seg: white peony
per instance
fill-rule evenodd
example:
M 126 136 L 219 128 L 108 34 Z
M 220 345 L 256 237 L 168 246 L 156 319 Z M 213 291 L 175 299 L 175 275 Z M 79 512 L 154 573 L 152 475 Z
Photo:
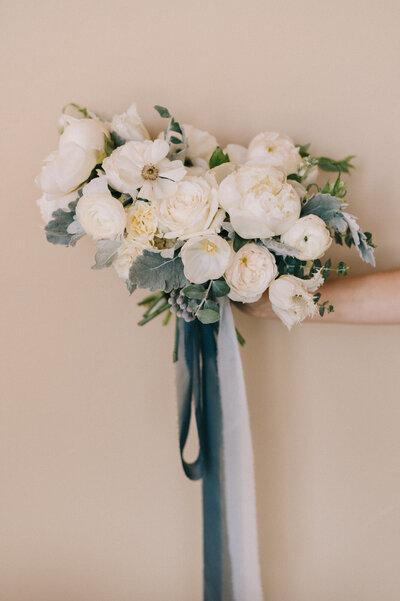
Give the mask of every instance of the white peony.
M 121 245 L 118 250 L 118 253 L 112 264 L 118 275 L 122 280 L 127 280 L 129 276 L 129 271 L 132 264 L 136 257 L 143 253 L 143 249 L 151 249 L 151 246 L 146 242 L 137 240 L 133 236 L 129 235 L 124 238 Z
M 126 227 L 128 234 L 131 234 L 136 240 L 146 240 L 148 241 L 153 239 L 158 225 L 158 212 L 156 207 L 151 203 L 143 201 L 135 201 L 127 211 L 127 222 Z
M 259 134 L 252 139 L 249 145 L 247 155 L 247 161 L 259 164 L 266 164 L 280 169 L 287 174 L 297 173 L 297 167 L 302 161 L 299 150 L 288 136 L 273 132 L 265 132 Z
M 317 306 L 314 302 L 312 293 L 316 291 L 323 283 L 323 279 L 319 271 L 310 280 L 304 280 L 291 275 L 284 275 L 272 282 L 269 288 L 269 298 L 274 312 L 290 330 L 292 326 L 301 322 L 306 318 L 314 316 L 317 310 Z
M 235 144 L 228 144 L 224 150 L 224 153 L 228 155 L 231 162 L 238 165 L 242 165 L 246 163 L 248 159 L 248 152 L 247 148 L 241 145 Z
M 77 192 L 73 192 L 61 196 L 44 193 L 37 201 L 37 205 L 39 206 L 42 219 L 47 224 L 52 218 L 53 213 L 58 209 L 62 209 L 68 212 L 69 211 L 68 207 L 69 203 L 75 201 L 77 198 Z
M 142 141 L 146 139 L 150 139 L 150 136 L 144 124 L 137 111 L 136 105 L 134 102 L 127 111 L 121 114 L 113 116 L 110 126 L 111 130 L 115 132 L 126 141 Z
M 86 233 L 90 235 L 94 240 L 107 239 L 115 239 L 121 236 L 125 230 L 126 220 L 126 214 L 123 206 L 120 201 L 114 198 L 109 191 L 104 177 L 99 177 L 94 179 L 83 188 L 83 195 L 79 200 L 76 209 L 76 214 L 78 221 Z
M 222 181 L 219 188 L 219 197 L 221 206 L 229 213 L 233 228 L 240 236 L 247 239 L 254 238 L 266 238 L 281 234 L 288 230 L 299 217 L 301 208 L 300 198 L 293 187 L 287 180 L 282 171 L 265 165 L 246 165 L 241 167 Z
M 187 125 L 183 125 L 183 129 L 186 136 L 188 145 L 186 153 L 186 158 L 191 162 L 193 166 L 202 167 L 208 169 L 210 158 L 217 147 L 218 143 L 215 137 L 206 131 L 198 129 L 192 125 L 185 124 Z
M 145 140 L 141 142 L 131 141 L 113 151 L 111 155 L 103 161 L 103 167 L 108 181 L 111 187 L 121 192 L 129 194 L 135 199 L 138 188 L 140 197 L 152 201 L 174 193 L 177 187 L 176 182 L 181 180 L 187 174 L 182 162 L 178 160 L 171 161 L 166 158 L 169 151 L 169 144 L 164 140 L 157 140 L 153 141 Z
M 185 277 L 192 283 L 197 284 L 201 284 L 212 279 L 219 279 L 224 273 L 228 267 L 232 258 L 232 251 L 230 245 L 223 238 L 216 234 L 212 234 L 204 237 L 198 237 L 190 239 L 183 245 L 180 255 L 183 261 Z
M 190 177 L 190 176 L 178 182 L 176 191 L 171 195 L 162 199 L 159 203 L 159 221 L 160 229 L 164 234 L 165 238 L 179 238 L 183 239 L 195 235 L 199 235 L 208 229 L 218 210 L 218 201 L 217 192 L 203 177 Z
M 76 189 L 87 180 L 93 169 L 104 157 L 106 137 L 108 130 L 104 123 L 95 119 L 77 119 L 64 114 L 60 120 L 63 130 L 59 143 L 59 149 L 51 154 L 46 158 L 40 174 L 36 180 L 37 183 L 45 194 L 50 194 L 54 196 L 63 196 Z
M 281 237 L 281 241 L 289 246 L 297 250 L 295 257 L 301 260 L 313 260 L 321 257 L 331 245 L 332 239 L 329 231 L 326 226 L 325 222 L 318 216 L 311 214 L 301 218 L 287 231 Z
M 253 243 L 247 243 L 236 253 L 235 253 L 230 265 L 225 273 L 225 279 L 230 287 L 230 291 L 228 295 L 233 301 L 239 301 L 245 303 L 249 303 L 257 301 L 268 287 L 277 274 L 277 269 L 275 259 L 271 252 L 264 247 Z

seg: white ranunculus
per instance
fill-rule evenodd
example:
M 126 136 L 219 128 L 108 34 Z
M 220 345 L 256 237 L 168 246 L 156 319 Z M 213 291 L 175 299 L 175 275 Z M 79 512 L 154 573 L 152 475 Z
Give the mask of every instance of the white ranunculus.
M 230 287 L 230 291 L 228 295 L 233 301 L 239 301 L 245 303 L 249 303 L 257 301 L 268 287 L 277 274 L 277 269 L 275 259 L 271 252 L 264 247 L 253 243 L 246 243 L 239 251 L 235 253 L 229 267 L 225 273 L 225 279 Z
M 181 256 L 183 263 L 185 276 L 191 283 L 200 284 L 212 279 L 219 279 L 224 273 L 228 267 L 232 258 L 232 251 L 230 245 L 223 238 L 216 234 L 212 234 L 207 236 L 192 238 L 187 241 L 183 246 L 181 250 Z
M 297 173 L 297 167 L 302 161 L 299 150 L 288 136 L 273 132 L 265 132 L 259 134 L 252 139 L 248 147 L 247 160 L 254 163 L 269 165 L 283 170 L 286 174 Z
M 37 205 L 39 206 L 42 219 L 46 224 L 52 219 L 52 215 L 57 209 L 62 209 L 68 212 L 69 211 L 68 207 L 69 203 L 77 199 L 77 192 L 73 192 L 68 194 L 59 196 L 45 193 L 37 200 Z
M 151 201 L 160 199 L 175 192 L 177 187 L 176 182 L 182 180 L 186 173 L 182 161 L 178 160 L 170 161 L 167 157 L 169 146 L 165 140 L 157 140 L 153 141 L 145 140 L 141 142 L 130 141 L 114 150 L 110 156 L 103 161 L 103 168 L 110 186 L 116 190 L 129 194 L 135 199 L 138 188 L 140 197 Z
M 281 236 L 281 241 L 289 246 L 297 250 L 296 257 L 301 260 L 313 260 L 321 257 L 331 245 L 332 239 L 329 231 L 326 226 L 325 222 L 318 216 L 311 214 L 301 218 L 295 222 L 293 226 Z
M 318 271 L 310 280 L 304 280 L 291 275 L 284 275 L 272 282 L 269 288 L 269 298 L 274 312 L 290 330 L 292 326 L 301 322 L 308 317 L 314 316 L 317 310 L 317 306 L 314 302 L 312 293 L 316 291 L 323 282 L 322 275 Z
M 283 172 L 275 168 L 264 165 L 244 165 L 235 172 L 225 178 L 221 183 L 219 189 L 219 196 L 220 204 L 229 214 L 233 228 L 240 236 L 247 239 L 256 238 L 266 238 L 281 234 L 288 230 L 299 217 L 301 208 L 300 198 L 293 187 L 287 180 Z
M 136 103 L 133 103 L 126 112 L 118 115 L 114 115 L 110 125 L 110 129 L 118 134 L 122 138 L 127 141 L 142 141 L 146 139 L 150 139 L 150 136 L 144 124 L 137 111 Z
M 158 226 L 158 212 L 157 207 L 153 204 L 148 202 L 137 200 L 129 208 L 127 212 L 127 220 L 126 229 L 129 235 L 130 234 L 136 239 L 149 241 L 153 239 Z
M 83 189 L 83 194 L 77 203 L 76 214 L 77 218 L 84 231 L 95 240 L 108 239 L 117 239 L 123 234 L 126 224 L 126 214 L 123 206 L 120 201 L 114 198 L 108 190 L 107 183 L 104 177 L 98 177 L 87 184 Z
M 207 169 L 209 165 L 209 161 L 213 153 L 217 147 L 218 143 L 215 137 L 206 131 L 200 130 L 192 125 L 186 124 L 183 127 L 187 140 L 188 145 L 186 154 L 186 158 L 189 159 L 192 165 Z
M 118 250 L 118 253 L 112 264 L 118 275 L 122 280 L 127 280 L 129 275 L 129 271 L 132 264 L 136 257 L 143 253 L 143 249 L 151 249 L 151 246 L 145 241 L 136 240 L 133 236 L 129 235 L 124 238 L 121 245 Z
M 160 200 L 159 203 L 159 223 L 160 229 L 164 234 L 164 238 L 186 238 L 190 235 L 198 235 L 207 230 L 216 214 L 218 207 L 217 191 L 202 177 L 190 177 L 190 176 L 178 182 L 176 191 L 171 195 Z

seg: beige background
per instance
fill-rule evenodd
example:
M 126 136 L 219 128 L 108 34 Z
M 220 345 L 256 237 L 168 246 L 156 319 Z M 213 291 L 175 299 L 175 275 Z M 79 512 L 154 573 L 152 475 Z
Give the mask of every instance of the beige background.
M 33 180 L 42 160 L 57 144 L 57 119 L 62 105 L 72 100 L 109 115 L 124 109 L 135 99 L 154 134 L 162 124 L 151 107 L 156 103 L 167 105 L 180 120 L 192 122 L 215 133 L 222 144 L 232 140 L 244 144 L 257 132 L 268 129 L 284 130 L 301 143 L 313 141 L 315 152 L 339 157 L 357 153 L 357 171 L 352 178 L 349 197 L 365 228 L 375 232 L 379 270 L 400 266 L 399 132 L 399 5 L 397 1 L 213 1 L 1 0 L 1 177 L 2 199 L 1 306 L 0 601 L 199 601 L 201 597 L 201 530 L 200 487 L 184 478 L 178 456 L 173 367 L 170 362 L 173 328 L 163 329 L 156 322 L 141 330 L 136 325 L 140 312 L 113 271 L 92 272 L 93 247 L 86 239 L 74 250 L 48 246 L 42 233 Z M 243 352 L 254 440 L 262 572 L 266 601 L 398 601 L 400 594 L 400 458 L 399 345 L 400 327 L 356 327 L 315 324 L 301 326 L 289 335 L 281 324 L 255 321 L 236 312 L 237 322 L 248 342 Z M 344 252 L 355 274 L 368 271 L 355 254 Z

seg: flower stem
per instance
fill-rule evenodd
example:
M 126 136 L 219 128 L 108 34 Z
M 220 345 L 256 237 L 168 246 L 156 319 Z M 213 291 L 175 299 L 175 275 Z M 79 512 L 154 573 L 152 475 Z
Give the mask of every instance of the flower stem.
M 138 323 L 139 327 L 144 325 L 159 315 L 166 310 L 170 308 L 170 304 L 166 303 L 145 317 L 140 321 Z

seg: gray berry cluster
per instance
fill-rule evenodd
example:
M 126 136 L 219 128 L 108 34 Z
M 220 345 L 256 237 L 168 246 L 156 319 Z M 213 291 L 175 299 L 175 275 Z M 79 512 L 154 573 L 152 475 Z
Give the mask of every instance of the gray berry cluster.
M 171 306 L 171 312 L 177 314 L 177 316 L 183 318 L 187 322 L 193 321 L 195 318 L 193 312 L 189 306 L 189 299 L 184 295 L 182 291 L 176 290 L 172 290 L 168 298 L 168 302 Z

